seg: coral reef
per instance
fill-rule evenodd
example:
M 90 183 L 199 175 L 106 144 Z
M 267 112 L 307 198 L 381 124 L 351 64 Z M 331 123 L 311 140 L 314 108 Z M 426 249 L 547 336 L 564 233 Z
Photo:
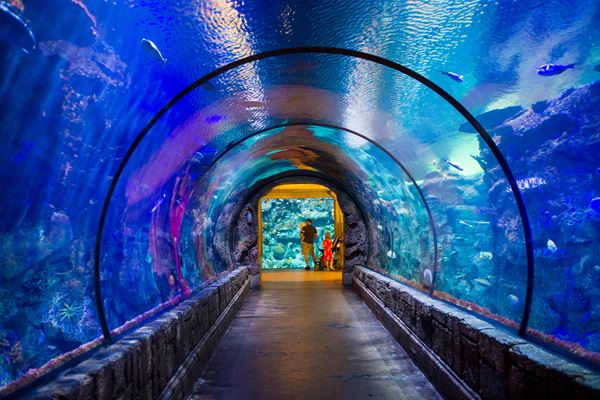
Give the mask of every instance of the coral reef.
M 299 199 L 263 199 L 262 204 L 263 228 L 263 255 L 262 268 L 269 269 L 303 268 L 305 264 L 301 251 L 300 235 L 300 223 L 304 222 L 306 218 L 310 218 L 318 231 L 318 236 L 315 242 L 315 255 L 319 256 L 320 243 L 324 238 L 325 232 L 329 231 L 334 238 L 335 236 L 333 213 L 334 202 L 332 198 Z
M 600 147 L 600 80 L 592 84 L 568 90 L 556 99 L 539 102 L 491 127 L 490 133 L 506 157 L 517 180 L 525 201 L 531 222 L 535 247 L 535 279 L 534 298 L 530 326 L 563 341 L 575 343 L 594 352 L 600 352 L 600 309 L 591 305 L 600 303 L 600 248 L 594 245 L 600 235 L 600 214 L 594 206 L 594 199 L 600 195 L 599 159 Z M 495 236 L 493 254 L 495 267 L 506 274 L 515 273 L 514 263 L 525 260 L 524 243 L 520 234 L 520 222 L 515 222 L 513 195 L 491 152 L 482 143 L 481 162 L 485 170 L 485 180 L 491 188 L 488 194 Z

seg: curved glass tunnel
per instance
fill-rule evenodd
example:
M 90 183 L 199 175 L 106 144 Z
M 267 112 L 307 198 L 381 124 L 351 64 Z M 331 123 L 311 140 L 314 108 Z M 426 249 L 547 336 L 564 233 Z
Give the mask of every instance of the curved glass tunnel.
M 165 5 L 137 2 L 1 1 L 3 18 L 19 18 L 27 24 L 0 28 L 1 183 L 0 254 L 0 387 L 42 373 L 103 342 L 94 281 L 94 257 L 98 255 L 100 306 L 114 337 L 174 304 L 237 265 L 233 227 L 256 192 L 281 179 L 323 180 L 344 191 L 360 213 L 368 233 L 363 244 L 366 266 L 428 293 L 433 284 L 433 295 L 516 332 L 526 310 L 528 282 L 533 295 L 526 337 L 596 367 L 600 365 L 600 183 L 598 110 L 600 106 L 598 4 L 591 1 L 568 3 L 498 2 L 359 2 L 354 5 L 222 2 L 200 5 L 178 0 Z M 348 54 L 309 53 L 283 54 L 243 63 L 238 60 L 270 50 L 302 46 L 329 46 L 363 52 L 396 62 L 432 81 L 467 108 L 487 130 L 510 166 L 528 213 L 533 237 L 534 279 L 529 279 L 523 221 L 511 185 L 491 148 L 462 114 L 428 86 L 390 67 Z M 107 210 L 100 254 L 95 254 L 96 235 L 111 182 L 116 184 Z M 536 67 L 549 62 L 570 67 L 544 75 Z M 140 39 L 151 39 L 156 48 L 145 48 Z M 114 174 L 129 154 L 118 181 Z M 213 72 L 201 85 L 191 84 Z

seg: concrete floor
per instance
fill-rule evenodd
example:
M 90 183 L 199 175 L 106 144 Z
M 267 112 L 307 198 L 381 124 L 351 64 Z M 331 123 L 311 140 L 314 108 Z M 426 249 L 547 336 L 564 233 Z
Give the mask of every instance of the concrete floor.
M 341 287 L 341 273 L 305 271 L 263 273 L 262 289 L 251 292 L 216 351 L 203 376 L 198 382 L 190 399 L 369 399 L 440 399 L 441 397 L 355 293 Z

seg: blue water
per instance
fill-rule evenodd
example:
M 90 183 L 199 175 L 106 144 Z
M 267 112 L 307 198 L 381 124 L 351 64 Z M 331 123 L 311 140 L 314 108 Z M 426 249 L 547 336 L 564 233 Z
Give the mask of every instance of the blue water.
M 600 277 L 600 213 L 591 204 L 600 194 L 598 144 L 600 5 L 594 1 L 485 1 L 399 2 L 374 1 L 230 2 L 199 6 L 198 2 L 26 0 L 1 13 L 0 44 L 0 159 L 0 259 L 0 387 L 100 335 L 92 281 L 94 246 L 102 206 L 112 178 L 138 133 L 169 100 L 196 79 L 232 61 L 268 50 L 297 46 L 335 46 L 379 55 L 419 72 L 450 93 L 474 114 L 498 111 L 481 117 L 513 169 L 530 216 L 536 257 L 534 295 L 530 325 L 544 341 L 559 339 L 566 351 L 594 358 L 600 350 Z M 326 175 L 350 192 L 364 211 L 369 230 L 369 265 L 400 280 L 421 286 L 425 269 L 433 269 L 433 235 L 424 204 L 408 176 L 395 161 L 373 144 L 347 132 L 315 126 L 270 130 L 222 154 L 244 136 L 281 123 L 302 122 L 334 124 L 360 132 L 389 150 L 416 179 L 431 209 L 439 244 L 439 267 L 436 288 L 451 301 L 480 306 L 479 312 L 518 325 L 524 308 L 526 265 L 522 224 L 508 184 L 491 153 L 462 116 L 425 86 L 387 67 L 341 55 L 311 54 L 265 59 L 233 69 L 193 90 L 157 121 L 128 162 L 111 201 L 100 254 L 101 286 L 109 327 L 114 330 L 148 311 L 188 294 L 232 266 L 227 240 L 234 213 L 257 187 L 282 174 L 300 172 Z M 551 77 L 537 76 L 537 68 L 545 63 L 576 64 L 575 68 Z M 141 47 L 141 38 L 150 39 L 168 61 L 164 63 Z M 439 71 L 463 75 L 463 83 L 453 80 Z
M 318 236 L 314 243 L 315 255 L 317 259 L 322 253 L 321 242 L 325 239 L 325 235 L 328 231 L 333 241 L 336 237 L 333 212 L 334 208 L 334 202 L 332 198 L 311 198 L 271 199 L 267 198 L 261 201 L 263 238 L 262 269 L 282 269 L 305 268 L 305 262 L 301 250 L 301 244 L 299 236 L 300 224 L 309 218 L 318 231 Z M 310 261 L 311 268 L 314 265 Z

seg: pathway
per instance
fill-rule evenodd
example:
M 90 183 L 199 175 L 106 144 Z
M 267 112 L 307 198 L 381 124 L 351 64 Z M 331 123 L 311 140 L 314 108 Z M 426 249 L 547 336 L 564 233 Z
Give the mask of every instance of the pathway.
M 264 272 L 261 289 L 250 293 L 219 346 L 205 373 L 196 386 L 190 400 L 226 399 L 440 399 L 441 397 L 371 312 L 353 291 L 341 287 L 341 273 L 308 271 Z

